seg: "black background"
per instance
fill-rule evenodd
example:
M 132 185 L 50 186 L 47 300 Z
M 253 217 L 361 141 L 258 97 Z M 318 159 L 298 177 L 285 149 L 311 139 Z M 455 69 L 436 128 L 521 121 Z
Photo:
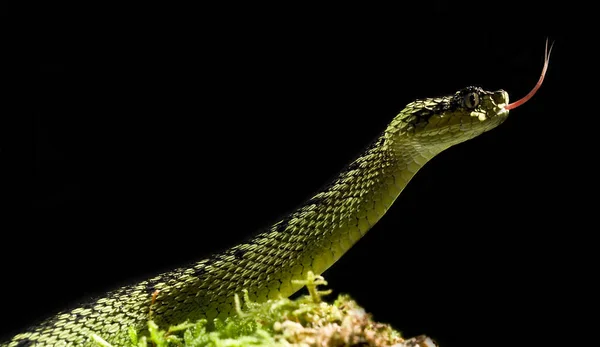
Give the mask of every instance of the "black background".
M 193 21 L 139 19 L 121 30 L 110 30 L 110 24 L 72 44 L 83 49 L 74 57 L 42 57 L 34 67 L 37 96 L 32 100 L 33 126 L 31 222 L 32 229 L 13 227 L 11 247 L 2 253 L 4 284 L 0 289 L 4 301 L 2 333 L 17 330 L 78 300 L 201 258 L 234 244 L 282 216 L 306 199 L 367 145 L 407 103 L 417 98 L 445 95 L 472 84 L 488 90 L 506 89 L 514 101 L 527 93 L 540 78 L 546 37 L 556 41 L 545 83 L 533 100 L 512 112 L 508 120 L 495 130 L 438 155 L 419 172 L 381 221 L 325 274 L 335 292 L 349 293 L 379 321 L 388 322 L 408 336 L 426 333 L 445 346 L 505 345 L 506 339 L 537 339 L 551 332 L 572 333 L 564 319 L 583 304 L 590 258 L 586 248 L 589 227 L 584 226 L 575 193 L 586 179 L 578 167 L 584 143 L 572 133 L 578 117 L 568 120 L 570 109 L 565 58 L 574 49 L 573 39 L 558 35 L 461 28 L 448 24 L 429 31 L 418 25 L 401 29 L 393 20 L 357 11 L 351 15 L 339 13 L 297 15 L 294 11 L 281 11 L 278 16 L 225 15 L 216 20 L 210 12 Z M 436 2 L 425 17 L 432 22 L 461 10 Z

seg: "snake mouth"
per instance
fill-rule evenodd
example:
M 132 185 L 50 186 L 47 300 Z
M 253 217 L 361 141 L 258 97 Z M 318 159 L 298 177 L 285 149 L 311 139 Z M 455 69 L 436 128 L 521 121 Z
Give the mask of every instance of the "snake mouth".
M 484 102 L 487 103 L 487 107 L 484 107 L 483 110 L 479 116 L 479 121 L 484 121 L 488 119 L 502 119 L 507 117 L 509 112 L 509 108 L 507 107 L 509 104 L 509 97 L 507 92 L 503 90 L 499 90 L 492 92 L 488 92 L 486 96 L 484 96 L 485 100 Z M 487 112 L 485 111 L 487 108 Z
M 497 116 L 504 117 L 508 116 L 509 112 L 509 110 L 505 107 L 509 104 L 507 103 L 497 104 L 498 109 L 496 110 Z
M 505 108 L 506 105 L 504 104 L 497 112 L 497 117 L 507 117 L 509 113 L 509 110 Z

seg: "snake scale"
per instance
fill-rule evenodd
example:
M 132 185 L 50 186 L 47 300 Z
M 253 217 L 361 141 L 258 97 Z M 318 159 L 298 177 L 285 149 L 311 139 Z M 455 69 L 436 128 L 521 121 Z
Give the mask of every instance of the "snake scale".
M 509 110 L 521 105 L 532 97 L 541 85 L 548 65 L 550 51 L 546 47 L 544 67 L 538 83 L 525 97 L 509 105 L 506 91 L 489 92 L 477 87 L 467 87 L 449 96 L 416 100 L 410 103 L 390 122 L 382 133 L 326 186 L 298 208 L 267 229 L 241 244 L 190 265 L 167 272 L 139 283 L 122 287 L 73 309 L 63 311 L 16 335 L 0 346 L 93 346 L 90 334 L 96 334 L 115 346 L 122 346 L 129 341 L 127 330 L 132 326 L 140 332 L 146 327 L 151 307 L 153 320 L 161 327 L 201 318 L 225 317 L 234 312 L 234 294 L 246 288 L 251 299 L 257 301 L 289 296 L 301 288 L 293 280 L 305 279 L 309 271 L 319 275 L 332 265 L 382 217 L 418 170 L 436 155 L 449 147 L 475 137 L 501 124 L 508 116 Z

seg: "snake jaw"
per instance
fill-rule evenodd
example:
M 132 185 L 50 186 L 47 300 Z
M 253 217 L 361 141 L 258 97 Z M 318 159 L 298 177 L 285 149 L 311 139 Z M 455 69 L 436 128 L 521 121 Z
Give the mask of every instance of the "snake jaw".
M 507 117 L 509 113 L 509 110 L 505 108 L 504 109 L 504 106 L 497 111 L 497 116 L 502 117 Z

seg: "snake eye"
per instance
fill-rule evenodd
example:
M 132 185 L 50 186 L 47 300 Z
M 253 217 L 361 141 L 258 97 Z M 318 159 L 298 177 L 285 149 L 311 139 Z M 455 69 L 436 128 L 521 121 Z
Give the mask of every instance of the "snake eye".
M 478 93 L 474 92 L 470 92 L 464 96 L 464 104 L 467 108 L 472 109 L 476 108 L 479 104 L 480 99 Z

